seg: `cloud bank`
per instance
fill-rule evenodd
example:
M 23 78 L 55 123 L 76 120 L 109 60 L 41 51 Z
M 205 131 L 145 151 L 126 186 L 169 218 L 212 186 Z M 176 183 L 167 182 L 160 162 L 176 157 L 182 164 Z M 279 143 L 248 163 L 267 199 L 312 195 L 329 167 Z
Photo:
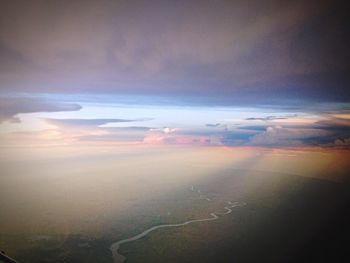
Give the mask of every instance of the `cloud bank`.
M 8 120 L 15 122 L 20 122 L 19 118 L 15 115 L 22 113 L 47 112 L 77 111 L 83 108 L 79 104 L 73 103 L 68 103 L 46 100 L 37 98 L 27 97 L 10 97 L 0 97 L 0 122 Z
M 92 93 L 118 93 L 175 96 L 190 98 L 204 97 L 219 104 L 225 101 L 242 102 L 249 101 L 258 102 L 284 98 L 327 101 L 332 100 L 349 101 L 350 97 L 347 88 L 350 82 L 347 70 L 350 59 L 348 49 L 350 43 L 348 34 L 347 11 L 342 1 L 214 1 L 108 1 L 16 1 L 3 2 L 0 12 L 0 89 L 7 92 Z

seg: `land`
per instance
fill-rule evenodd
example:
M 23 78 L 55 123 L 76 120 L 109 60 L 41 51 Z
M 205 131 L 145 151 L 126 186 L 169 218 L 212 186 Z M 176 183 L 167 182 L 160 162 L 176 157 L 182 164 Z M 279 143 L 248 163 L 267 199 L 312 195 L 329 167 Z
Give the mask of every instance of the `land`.
M 127 262 L 298 262 L 306 260 L 324 262 L 332 262 L 346 258 L 350 258 L 346 246 L 349 242 L 349 217 L 346 212 L 349 202 L 349 187 L 335 183 L 285 174 L 265 174 L 261 172 L 235 171 L 226 171 L 218 178 L 200 185 L 201 189 L 217 199 L 245 200 L 246 206 L 235 210 L 231 215 L 212 222 L 205 222 L 178 228 L 164 229 L 150 233 L 150 235 L 140 240 L 126 244 L 121 249 L 121 253 L 127 257 Z
M 126 257 L 126 262 L 299 262 L 303 260 L 335 261 L 342 256 L 350 257 L 344 245 L 350 241 L 347 210 L 350 198 L 349 185 L 286 174 L 255 171 L 226 169 L 219 174 L 196 181 L 195 187 L 210 198 L 210 202 L 191 189 L 191 185 L 151 198 L 142 198 L 136 201 L 132 209 L 126 210 L 124 214 L 110 218 L 112 227 L 105 229 L 98 235 L 92 235 L 87 233 L 58 235 L 52 233 L 0 234 L 0 248 L 20 262 L 112 262 L 112 255 L 109 247 L 115 241 L 131 237 L 155 225 L 178 223 L 193 219 L 204 218 L 214 211 L 223 212 L 222 208 L 227 201 L 245 201 L 247 206 L 234 208 L 232 213 L 210 222 L 200 222 L 176 228 L 159 229 L 136 241 L 124 244 L 120 248 L 120 253 Z

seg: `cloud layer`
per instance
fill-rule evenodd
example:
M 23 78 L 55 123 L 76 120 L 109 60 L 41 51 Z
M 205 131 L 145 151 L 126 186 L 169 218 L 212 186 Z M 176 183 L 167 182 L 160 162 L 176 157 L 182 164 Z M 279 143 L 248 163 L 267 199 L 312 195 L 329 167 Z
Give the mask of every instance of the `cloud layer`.
M 21 113 L 48 112 L 74 111 L 81 110 L 81 105 L 74 103 L 68 103 L 48 100 L 30 97 L 10 97 L 0 97 L 0 123 L 3 121 L 9 120 L 17 123 L 20 119 L 15 116 Z
M 2 91 L 78 93 L 82 92 L 144 94 L 192 97 L 206 97 L 219 103 L 223 100 L 242 101 L 263 101 L 288 97 L 297 98 L 331 100 L 350 100 L 349 94 L 345 91 L 350 81 L 346 70 L 350 60 L 348 54 L 349 41 L 346 9 L 340 1 L 214 1 L 100 1 L 11 1 L 2 4 L 0 27 L 0 84 Z

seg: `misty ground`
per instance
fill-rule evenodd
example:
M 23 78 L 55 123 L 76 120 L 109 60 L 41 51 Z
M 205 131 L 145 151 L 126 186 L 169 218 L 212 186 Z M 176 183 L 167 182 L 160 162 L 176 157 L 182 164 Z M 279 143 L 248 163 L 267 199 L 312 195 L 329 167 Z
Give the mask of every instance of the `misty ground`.
M 185 188 L 171 192 L 158 198 L 151 198 L 134 205 L 135 211 L 116 219 L 116 225 L 103 235 L 93 237 L 82 234 L 55 235 L 29 234 L 0 234 L 0 247 L 21 262 L 112 262 L 109 246 L 117 239 L 125 238 L 137 234 L 150 227 L 159 224 L 181 222 L 191 219 L 202 218 L 214 211 L 219 211 L 227 200 L 247 202 L 247 206 L 237 208 L 230 214 L 212 222 L 202 222 L 178 228 L 160 229 L 139 240 L 121 246 L 120 252 L 127 257 L 127 262 L 298 262 L 306 260 L 311 261 L 338 261 L 343 256 L 349 256 L 345 246 L 349 241 L 349 217 L 346 212 L 350 194 L 348 185 L 286 174 L 227 169 L 216 175 L 199 180 L 195 186 L 213 200 L 208 203 L 190 190 L 191 185 Z

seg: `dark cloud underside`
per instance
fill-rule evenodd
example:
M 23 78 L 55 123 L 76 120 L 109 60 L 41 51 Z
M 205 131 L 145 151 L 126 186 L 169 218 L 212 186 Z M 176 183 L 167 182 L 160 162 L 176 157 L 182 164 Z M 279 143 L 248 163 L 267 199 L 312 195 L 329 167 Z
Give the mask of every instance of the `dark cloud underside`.
M 47 112 L 75 111 L 81 110 L 81 106 L 75 103 L 66 103 L 54 101 L 25 97 L 0 97 L 0 122 L 7 120 L 10 120 L 18 122 L 20 120 L 14 116 L 20 113 Z
M 112 93 L 125 93 L 133 95 L 152 95 L 192 97 L 210 97 L 218 103 L 230 101 L 249 101 L 258 102 L 284 98 L 329 101 L 349 101 L 350 95 L 347 91 L 350 81 L 347 72 L 349 61 L 348 10 L 343 1 L 109 1 L 8 1 L 2 4 L 0 14 L 0 89 L 7 92 Z

